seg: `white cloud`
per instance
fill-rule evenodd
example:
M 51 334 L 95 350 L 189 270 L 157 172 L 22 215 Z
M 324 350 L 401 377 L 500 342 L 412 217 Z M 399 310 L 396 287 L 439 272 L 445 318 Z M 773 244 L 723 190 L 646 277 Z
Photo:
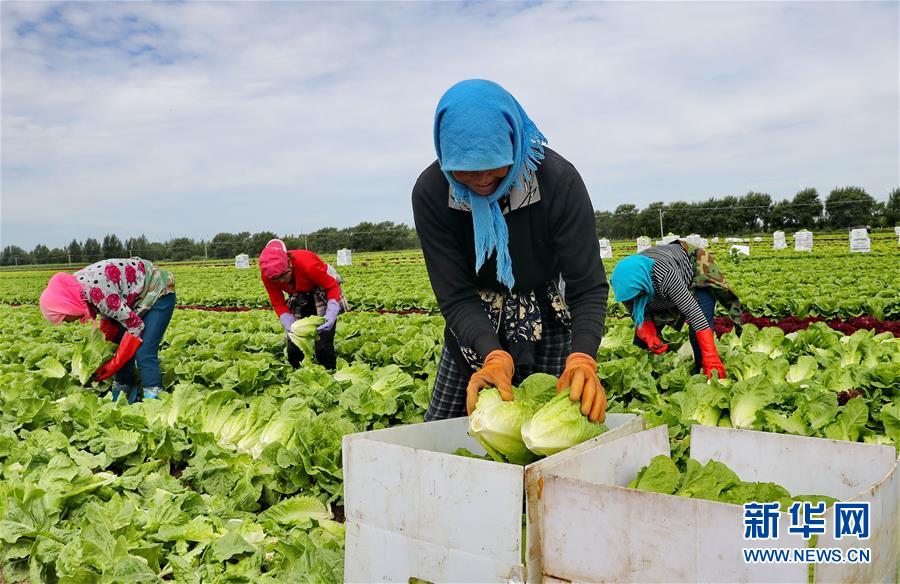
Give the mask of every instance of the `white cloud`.
M 61 3 L 2 3 L 2 245 L 59 244 L 103 233 L 208 236 L 220 231 L 264 230 L 293 232 L 369 220 L 411 221 L 409 194 L 416 177 L 433 158 L 431 126 L 435 104 L 445 88 L 465 77 L 496 79 L 518 98 L 555 147 L 581 170 L 597 208 L 610 209 L 623 202 L 688 199 L 765 189 L 777 198 L 793 195 L 801 183 L 825 191 L 843 184 L 861 184 L 879 199 L 899 183 L 897 3 L 470 3 Z

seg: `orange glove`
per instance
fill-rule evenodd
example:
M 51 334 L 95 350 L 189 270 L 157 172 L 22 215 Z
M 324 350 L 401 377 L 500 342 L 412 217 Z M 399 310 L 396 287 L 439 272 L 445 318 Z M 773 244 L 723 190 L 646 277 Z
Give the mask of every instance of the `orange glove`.
M 606 396 L 596 372 L 596 360 L 585 353 L 571 353 L 566 361 L 566 367 L 559 379 L 557 385 L 557 392 L 570 388 L 569 398 L 573 401 L 581 401 L 581 413 L 594 422 L 604 422 L 607 402 Z
M 512 378 L 514 374 L 515 366 L 510 354 L 502 350 L 495 350 L 488 354 L 481 369 L 472 374 L 466 390 L 467 397 L 466 402 L 467 413 L 471 415 L 476 406 L 479 391 L 486 387 L 494 387 L 498 389 L 503 400 L 508 401 L 514 400 L 511 390 Z

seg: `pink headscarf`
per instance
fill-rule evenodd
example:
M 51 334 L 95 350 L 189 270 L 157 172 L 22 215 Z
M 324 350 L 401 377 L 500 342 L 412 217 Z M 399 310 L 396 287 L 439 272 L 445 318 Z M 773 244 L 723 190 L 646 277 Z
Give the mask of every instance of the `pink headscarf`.
M 87 303 L 83 295 L 81 286 L 75 277 L 69 273 L 61 272 L 53 275 L 50 279 L 46 288 L 40 296 L 39 305 L 45 319 L 55 325 L 61 324 L 66 316 L 81 316 L 80 321 L 84 323 L 91 319 L 91 314 Z
M 289 260 L 285 244 L 279 239 L 273 239 L 268 242 L 262 251 L 259 258 L 259 263 L 262 276 L 268 279 L 272 279 L 286 272 L 289 268 Z

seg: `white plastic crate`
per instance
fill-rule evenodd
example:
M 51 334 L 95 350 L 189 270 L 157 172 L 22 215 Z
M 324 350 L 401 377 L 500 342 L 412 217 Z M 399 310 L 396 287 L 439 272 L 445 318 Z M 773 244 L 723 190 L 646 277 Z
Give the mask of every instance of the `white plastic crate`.
M 813 243 L 813 233 L 803 230 L 795 233 L 794 235 L 795 251 L 805 251 L 809 252 L 812 251 Z
M 235 257 L 235 267 L 239 269 L 249 269 L 249 256 L 246 254 L 240 254 Z
M 652 246 L 652 240 L 648 237 L 639 237 L 636 241 L 637 249 L 637 254 Z M 897 236 L 900 237 L 900 235 Z
M 696 247 L 704 247 L 701 245 L 702 237 L 698 234 L 692 234 L 685 237 L 684 240 Z
M 598 240 L 599 245 L 602 259 L 613 259 L 613 254 L 610 240 L 604 238 Z
M 481 455 L 485 451 L 467 434 L 468 417 L 384 429 L 344 436 L 343 443 L 344 492 L 346 521 L 345 582 L 407 582 L 413 577 L 433 582 L 539 582 L 541 573 L 540 500 L 543 469 L 548 465 L 588 451 L 644 428 L 643 419 L 632 414 L 609 414 L 605 422 L 610 431 L 577 446 L 524 467 L 452 455 L 460 447 Z M 526 560 L 523 564 L 522 511 L 527 510 Z
M 679 239 L 681 239 L 681 235 L 674 235 L 670 234 L 665 236 L 660 240 L 656 240 L 656 245 L 666 245 L 671 243 Z
M 853 253 L 869 253 L 871 250 L 871 243 L 868 232 L 864 227 L 859 229 L 852 229 L 850 232 L 850 251 Z
M 779 513 L 779 539 L 744 541 L 743 506 L 627 489 L 627 485 L 655 455 L 669 455 L 668 431 L 664 425 L 634 434 L 545 468 L 542 498 L 543 569 L 546 581 L 599 582 L 808 582 L 808 564 L 748 564 L 743 561 L 742 548 L 806 548 L 809 544 L 801 535 L 789 533 L 790 514 Z M 893 582 L 898 568 L 900 481 L 897 456 L 894 447 L 697 425 L 692 426 L 690 456 L 705 464 L 710 458 L 728 465 L 742 480 L 776 482 L 793 494 L 816 494 L 832 496 L 843 501 L 870 502 L 870 539 L 834 538 L 833 513 L 826 512 L 826 534 L 818 536 L 817 548 L 871 548 L 871 564 L 817 564 L 813 582 Z
M 773 233 L 773 249 L 776 250 L 786 249 L 787 245 L 784 231 L 777 231 Z
M 336 262 L 337 266 L 348 266 L 352 265 L 352 251 L 349 249 L 341 249 L 337 251 L 337 255 Z

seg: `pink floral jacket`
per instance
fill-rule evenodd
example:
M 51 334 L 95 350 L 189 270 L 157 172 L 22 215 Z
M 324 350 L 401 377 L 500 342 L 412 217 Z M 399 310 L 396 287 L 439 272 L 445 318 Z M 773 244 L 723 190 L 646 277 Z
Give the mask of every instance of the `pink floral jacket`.
M 174 291 L 174 278 L 170 272 L 156 268 L 151 262 L 136 257 L 126 259 L 114 258 L 97 262 L 77 271 L 74 275 L 81 285 L 88 303 L 96 312 L 121 324 L 132 335 L 140 337 L 144 327 L 143 321 L 139 315 L 147 310 L 163 295 Z

